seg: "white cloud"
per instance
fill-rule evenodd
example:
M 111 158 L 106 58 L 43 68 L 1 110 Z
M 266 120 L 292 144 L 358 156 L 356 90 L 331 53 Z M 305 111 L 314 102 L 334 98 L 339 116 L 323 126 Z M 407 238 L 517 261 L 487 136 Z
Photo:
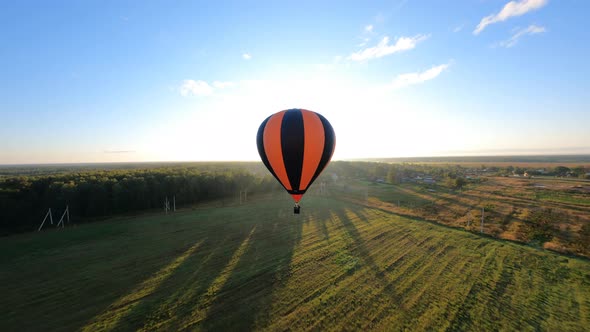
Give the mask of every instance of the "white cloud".
M 516 45 L 521 37 L 525 36 L 526 35 L 532 35 L 546 32 L 546 29 L 543 27 L 534 25 L 530 25 L 529 27 L 517 30 L 512 37 L 507 40 L 499 42 L 499 46 L 509 48 Z
M 249 60 L 253 57 L 249 54 L 247 53 L 243 53 L 245 54 L 242 54 L 243 59 L 248 60 Z
M 398 39 L 394 45 L 389 45 L 389 39 L 387 36 L 382 39 L 377 46 L 366 48 L 350 55 L 348 59 L 355 61 L 362 61 L 371 59 L 378 58 L 388 55 L 399 52 L 413 49 L 420 42 L 430 37 L 426 35 L 417 35 L 413 37 L 402 37 Z
M 180 92 L 182 96 L 188 96 L 192 95 L 199 96 L 205 96 L 213 94 L 213 88 L 207 82 L 199 80 L 200 81 L 190 80 L 184 80 L 180 88 Z
M 394 89 L 400 88 L 411 85 L 419 84 L 433 79 L 440 75 L 444 71 L 451 65 L 449 64 L 443 64 L 441 65 L 435 66 L 425 71 L 421 72 L 417 72 L 401 74 L 396 77 L 392 85 Z
M 464 25 L 462 24 L 460 25 L 459 25 L 455 27 L 454 27 L 452 31 L 455 33 L 459 32 L 463 29 Z
M 367 25 L 364 30 L 366 31 L 364 32 L 372 32 L 373 30 L 373 25 Z
M 228 82 L 215 81 L 213 84 L 214 87 L 220 89 L 232 87 L 236 84 L 235 83 L 227 81 Z
M 509 18 L 523 15 L 528 12 L 541 8 L 547 4 L 548 0 L 521 0 L 519 1 L 511 1 L 506 4 L 499 13 L 490 15 L 483 18 L 473 32 L 476 35 L 485 29 L 488 25 L 507 20 Z

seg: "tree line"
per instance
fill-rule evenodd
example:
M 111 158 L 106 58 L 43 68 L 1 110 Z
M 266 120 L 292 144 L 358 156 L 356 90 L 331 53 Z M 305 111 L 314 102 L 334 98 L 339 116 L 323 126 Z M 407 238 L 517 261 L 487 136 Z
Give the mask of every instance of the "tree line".
M 248 190 L 249 196 L 281 189 L 275 180 L 261 165 L 220 165 L 203 164 L 195 166 L 185 166 L 139 169 L 120 169 L 65 171 L 61 173 L 14 175 L 0 177 L 0 233 L 4 234 L 32 230 L 38 227 L 48 208 L 52 208 L 54 218 L 68 206 L 70 214 L 78 222 L 138 211 L 163 208 L 165 199 L 175 197 L 176 205 L 180 207 L 213 200 L 222 200 L 239 197 L 240 190 Z
M 207 201 L 237 199 L 240 190 L 248 190 L 249 196 L 283 189 L 260 162 L 222 163 L 175 163 L 88 165 L 69 165 L 0 168 L 0 235 L 36 229 L 49 207 L 57 214 L 61 212 L 68 206 L 72 217 L 79 222 L 126 213 L 163 208 L 165 198 L 175 197 L 176 205 L 180 207 Z M 467 183 L 466 178 L 468 174 L 492 175 L 506 175 L 528 171 L 517 167 L 469 167 L 458 165 L 399 163 L 335 161 L 329 165 L 316 182 L 331 182 L 340 179 L 361 179 L 392 183 L 401 183 L 409 179 L 427 175 L 436 179 L 439 184 L 459 188 Z M 582 167 L 570 169 L 563 166 L 545 169 L 544 175 L 564 176 L 569 175 L 584 177 L 589 170 Z M 528 170 L 532 175 L 539 170 Z

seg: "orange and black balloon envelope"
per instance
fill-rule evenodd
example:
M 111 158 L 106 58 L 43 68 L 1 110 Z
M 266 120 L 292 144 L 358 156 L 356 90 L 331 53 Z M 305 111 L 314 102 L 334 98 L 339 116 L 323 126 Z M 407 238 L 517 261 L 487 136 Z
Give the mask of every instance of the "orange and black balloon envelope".
M 335 136 L 333 128 L 326 118 L 319 114 L 312 111 L 301 109 L 290 109 L 273 114 L 263 121 L 259 128 L 257 135 L 257 148 L 263 163 L 293 198 L 297 204 L 301 200 L 302 196 L 327 165 L 332 157 L 335 146 Z

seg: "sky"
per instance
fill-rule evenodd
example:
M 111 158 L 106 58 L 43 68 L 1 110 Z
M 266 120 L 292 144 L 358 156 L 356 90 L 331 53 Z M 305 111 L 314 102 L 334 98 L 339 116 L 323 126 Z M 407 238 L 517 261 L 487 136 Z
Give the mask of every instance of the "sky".
M 585 0 L 323 1 L 32 1 L 0 0 L 0 164 L 168 161 L 259 160 L 255 138 L 260 122 L 275 112 L 292 108 L 305 108 L 323 114 L 333 126 L 337 137 L 334 159 L 459 155 L 590 154 L 590 31 L 587 24 L 590 2 Z

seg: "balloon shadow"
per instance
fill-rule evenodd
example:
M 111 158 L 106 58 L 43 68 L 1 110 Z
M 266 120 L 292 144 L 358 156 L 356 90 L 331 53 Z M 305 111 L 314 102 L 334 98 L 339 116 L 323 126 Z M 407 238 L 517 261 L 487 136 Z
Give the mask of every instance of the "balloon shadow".
M 212 302 L 203 321 L 199 321 L 187 327 L 191 329 L 199 329 L 215 331 L 242 330 L 252 330 L 269 321 L 268 316 L 273 300 L 273 294 L 289 277 L 295 247 L 301 239 L 303 220 L 302 216 L 296 216 L 280 213 L 279 217 L 263 218 L 256 224 L 256 229 L 251 238 L 250 243 L 237 262 L 233 271 L 219 291 L 218 295 Z

